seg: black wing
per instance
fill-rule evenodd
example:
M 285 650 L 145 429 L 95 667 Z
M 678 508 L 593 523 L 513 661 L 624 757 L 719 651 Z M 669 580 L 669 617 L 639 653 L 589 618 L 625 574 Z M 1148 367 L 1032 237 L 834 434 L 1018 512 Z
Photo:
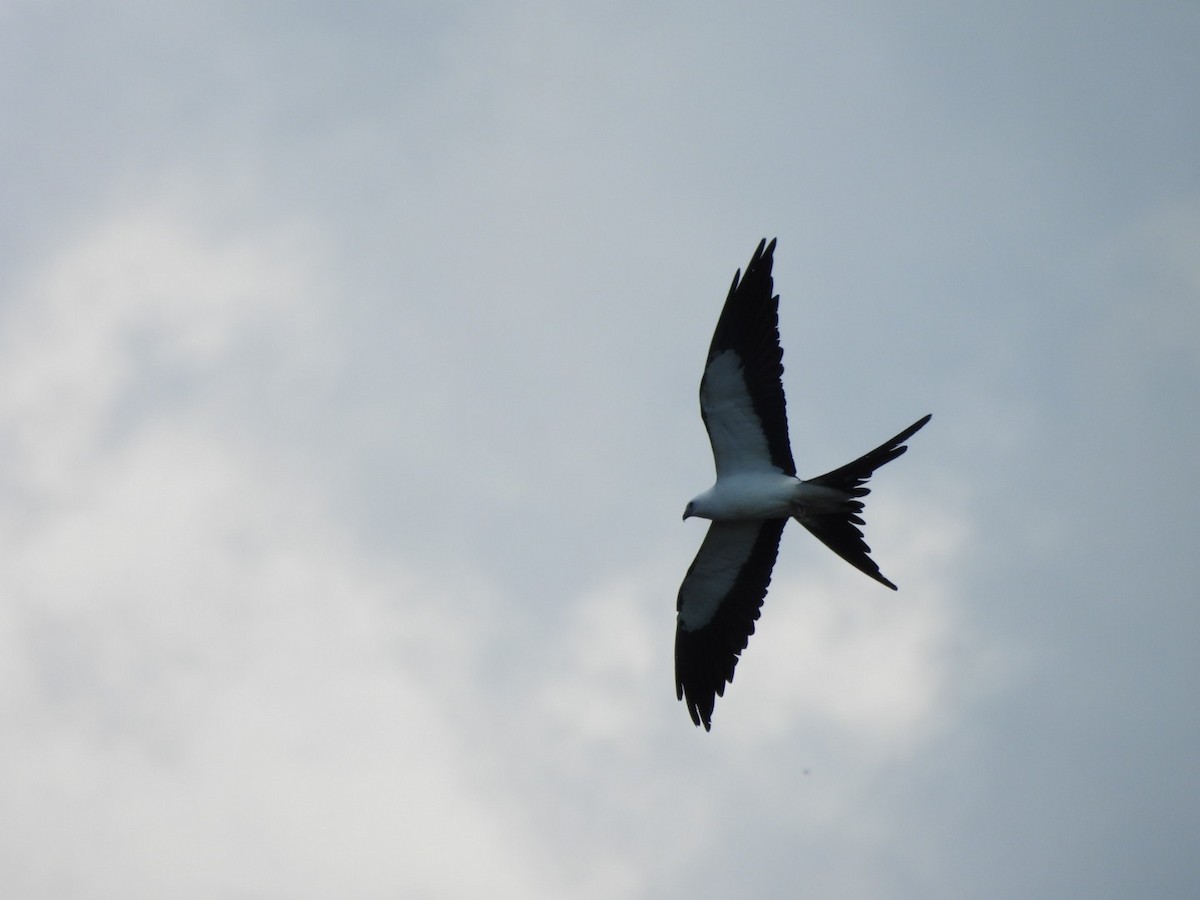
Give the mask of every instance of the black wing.
M 743 275 L 739 271 L 734 278 L 711 343 L 700 390 L 701 413 L 712 444 L 718 477 L 729 472 L 758 468 L 772 468 L 791 476 L 796 473 L 788 436 L 785 396 L 781 379 L 783 368 L 778 326 L 778 296 L 773 294 L 772 266 L 775 241 L 761 241 Z
M 731 682 L 739 655 L 746 647 L 767 590 L 786 519 L 757 521 L 713 522 L 679 590 L 675 657 L 677 699 L 684 700 L 695 724 L 709 730 L 716 696 L 723 695 L 725 684 Z

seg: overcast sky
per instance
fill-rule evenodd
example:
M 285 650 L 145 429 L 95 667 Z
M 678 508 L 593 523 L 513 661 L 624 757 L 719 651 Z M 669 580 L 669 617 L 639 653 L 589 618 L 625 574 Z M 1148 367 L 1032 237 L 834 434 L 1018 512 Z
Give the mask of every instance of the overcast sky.
M 205 3 L 0 2 L 0 894 L 24 898 L 884 898 L 1193 898 L 1200 895 L 1200 553 L 1200 5 L 1189 3 L 846 4 L 561 2 Z M 867 537 L 896 595 L 854 571 L 798 528 L 787 530 L 760 624 L 706 735 L 673 696 L 675 591 L 705 531 L 680 513 L 713 476 L 695 390 L 728 281 L 763 237 L 775 237 L 786 385 L 797 466 L 808 477 L 849 461 L 930 411 L 934 420 L 874 482 Z

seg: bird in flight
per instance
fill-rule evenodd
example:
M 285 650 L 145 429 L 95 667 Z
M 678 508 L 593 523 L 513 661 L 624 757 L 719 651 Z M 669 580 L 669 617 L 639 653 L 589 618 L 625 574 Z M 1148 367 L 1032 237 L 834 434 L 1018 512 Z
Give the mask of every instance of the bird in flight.
M 905 443 L 932 418 L 928 414 L 885 443 L 848 464 L 808 481 L 797 477 L 788 435 L 778 322 L 778 296 L 773 293 L 772 265 L 775 242 L 761 241 L 744 273 L 736 273 L 714 333 L 700 387 L 701 414 L 711 442 L 716 471 L 715 485 L 689 502 L 682 516 L 710 519 L 709 529 L 679 591 L 675 655 L 677 698 L 684 701 L 695 725 L 710 729 L 715 700 L 732 680 L 740 653 L 746 648 L 766 594 L 784 526 L 792 517 L 849 564 L 892 590 L 897 590 L 873 561 L 861 530 L 867 481 L 876 470 L 907 452 Z

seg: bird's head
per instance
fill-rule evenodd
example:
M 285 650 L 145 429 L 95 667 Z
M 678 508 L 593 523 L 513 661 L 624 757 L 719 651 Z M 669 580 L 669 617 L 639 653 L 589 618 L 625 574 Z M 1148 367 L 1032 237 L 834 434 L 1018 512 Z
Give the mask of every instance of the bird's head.
M 690 517 L 695 516 L 695 506 L 694 501 L 690 501 L 685 508 L 682 518 L 685 522 Z

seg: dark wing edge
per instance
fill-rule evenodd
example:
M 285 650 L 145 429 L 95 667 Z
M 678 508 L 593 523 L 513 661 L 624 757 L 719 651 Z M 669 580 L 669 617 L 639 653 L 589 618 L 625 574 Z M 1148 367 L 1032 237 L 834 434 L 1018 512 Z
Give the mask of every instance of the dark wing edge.
M 805 528 L 842 559 L 873 579 L 893 590 L 897 590 L 897 586 L 883 575 L 878 565 L 870 556 L 870 549 L 860 528 L 866 523 L 860 515 L 865 507 L 862 498 L 871 493 L 865 483 L 876 470 L 904 454 L 908 450 L 904 443 L 929 422 L 932 415 L 926 415 L 908 428 L 875 449 L 846 465 L 813 479 L 810 483 L 834 488 L 846 493 L 849 499 L 837 510 L 797 519 Z
M 769 585 L 782 533 L 788 519 L 762 521 L 730 589 L 709 621 L 700 628 L 689 630 L 677 623 L 675 648 L 676 698 L 683 700 L 695 725 L 710 731 L 716 696 L 723 696 L 725 685 L 732 682 L 740 653 L 747 647 Z M 726 525 L 714 522 L 680 589 L 677 609 L 682 609 L 689 581 L 705 553 L 711 537 Z
M 707 359 L 709 363 L 720 353 L 731 350 L 738 355 L 756 415 L 762 423 L 773 464 L 787 475 L 795 475 L 795 467 L 788 435 L 785 397 L 782 382 L 783 366 L 778 321 L 779 296 L 773 293 L 773 254 L 777 240 L 768 241 L 764 238 L 758 246 L 743 276 L 740 269 L 735 275 L 713 335 Z M 706 427 L 708 422 L 702 406 Z

